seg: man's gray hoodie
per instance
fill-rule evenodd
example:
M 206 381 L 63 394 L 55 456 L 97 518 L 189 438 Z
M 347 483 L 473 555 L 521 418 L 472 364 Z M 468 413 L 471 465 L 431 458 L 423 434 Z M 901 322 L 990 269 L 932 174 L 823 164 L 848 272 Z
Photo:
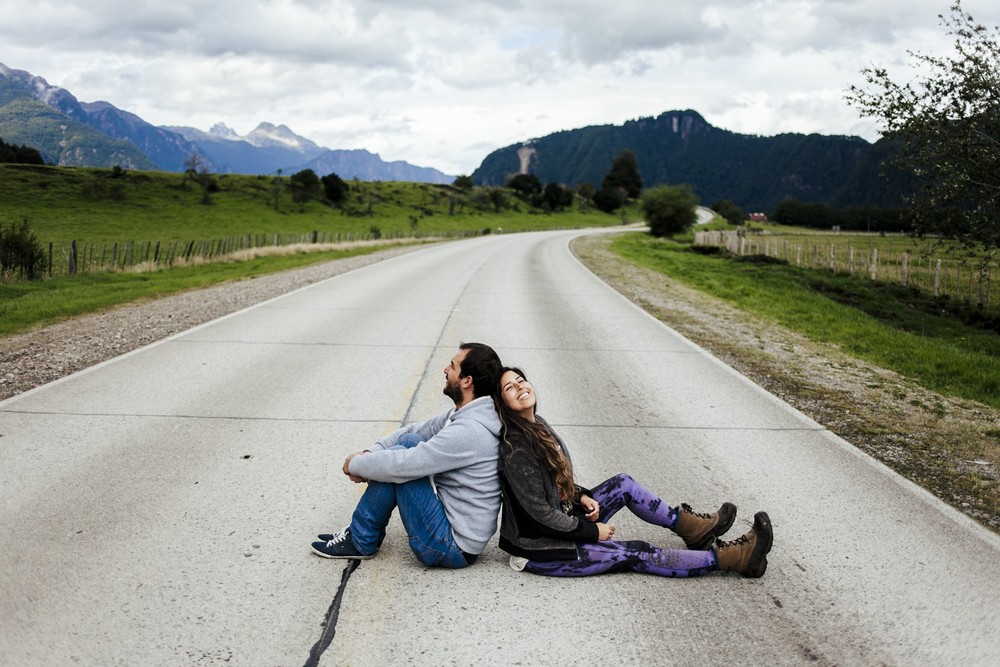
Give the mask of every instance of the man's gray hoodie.
M 457 546 L 467 554 L 480 554 L 496 531 L 501 499 L 501 493 L 498 475 L 498 438 L 501 425 L 490 397 L 480 397 L 457 410 L 452 409 L 424 422 L 405 426 L 378 440 L 370 449 L 370 453 L 354 457 L 349 464 L 351 474 L 382 482 L 401 483 L 425 477 L 431 477 L 450 524 Z M 419 433 L 426 440 L 413 448 L 391 449 L 399 437 L 408 433 Z

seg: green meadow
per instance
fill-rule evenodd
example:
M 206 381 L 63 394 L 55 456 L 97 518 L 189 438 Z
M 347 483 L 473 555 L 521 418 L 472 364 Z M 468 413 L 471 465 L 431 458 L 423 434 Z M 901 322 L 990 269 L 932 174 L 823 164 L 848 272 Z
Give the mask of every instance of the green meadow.
M 497 211 L 478 188 L 468 191 L 449 186 L 412 183 L 348 181 L 348 199 L 336 208 L 316 199 L 299 204 L 292 199 L 287 177 L 281 178 L 275 197 L 275 176 L 211 174 L 212 184 L 204 204 L 205 190 L 179 173 L 127 171 L 117 176 L 112 170 L 102 169 L 0 165 L 0 225 L 28 220 L 40 243 L 67 247 L 71 242 L 109 244 L 212 240 L 221 237 L 325 234 L 327 238 L 370 237 L 375 226 L 383 238 L 478 234 L 487 231 L 521 231 L 620 224 L 621 217 L 575 207 L 552 214 L 531 208 L 508 193 L 506 206 Z
M 945 298 L 935 298 L 922 289 L 869 280 L 857 275 L 798 267 L 789 263 L 753 256 L 739 257 L 723 252 L 699 252 L 689 244 L 637 233 L 616 236 L 612 248 L 624 259 L 662 273 L 699 290 L 821 342 L 833 343 L 848 353 L 897 372 L 941 393 L 971 399 L 1000 409 L 1000 316 L 985 314 L 977 308 Z
M 492 233 L 618 225 L 623 218 L 578 206 L 554 213 L 532 208 L 507 191 L 499 208 L 484 189 L 464 190 L 447 185 L 349 181 L 347 199 L 335 208 L 319 200 L 293 201 L 287 177 L 213 174 L 208 191 L 181 174 L 100 169 L 0 165 L 0 225 L 8 227 L 26 220 L 41 246 L 53 256 L 54 276 L 37 281 L 0 280 L 0 337 L 74 316 L 134 301 L 374 251 L 379 248 L 354 245 L 352 241 L 375 239 L 401 244 Z M 72 241 L 91 258 L 109 259 L 113 250 L 123 257 L 126 248 L 179 247 L 237 238 L 257 247 L 281 240 L 282 245 L 305 239 L 290 256 L 285 250 L 237 261 L 233 255 L 181 266 L 148 265 L 116 270 L 96 270 L 81 257 L 78 275 L 66 275 L 66 259 Z

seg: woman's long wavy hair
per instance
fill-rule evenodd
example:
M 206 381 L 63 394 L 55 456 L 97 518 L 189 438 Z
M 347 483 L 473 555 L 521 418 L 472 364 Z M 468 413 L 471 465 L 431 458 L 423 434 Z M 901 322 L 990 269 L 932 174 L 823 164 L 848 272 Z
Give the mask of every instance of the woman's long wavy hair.
M 541 423 L 530 421 L 511 409 L 506 403 L 503 396 L 502 379 L 505 373 L 511 371 L 522 377 L 528 379 L 520 368 L 504 366 L 500 369 L 492 395 L 494 403 L 502 424 L 501 441 L 507 456 L 512 453 L 512 446 L 507 437 L 513 433 L 520 434 L 532 453 L 548 467 L 563 500 L 574 501 L 576 490 L 571 467 L 553 433 Z M 535 409 L 537 414 L 537 393 Z

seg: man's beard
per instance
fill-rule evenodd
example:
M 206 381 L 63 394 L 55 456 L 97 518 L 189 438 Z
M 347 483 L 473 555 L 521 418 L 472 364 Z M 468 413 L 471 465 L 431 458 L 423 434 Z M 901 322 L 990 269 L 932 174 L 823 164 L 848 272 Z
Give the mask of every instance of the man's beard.
M 446 379 L 446 384 L 443 390 L 443 394 L 449 397 L 457 405 L 462 401 L 463 397 L 461 387 L 456 383 L 452 383 Z

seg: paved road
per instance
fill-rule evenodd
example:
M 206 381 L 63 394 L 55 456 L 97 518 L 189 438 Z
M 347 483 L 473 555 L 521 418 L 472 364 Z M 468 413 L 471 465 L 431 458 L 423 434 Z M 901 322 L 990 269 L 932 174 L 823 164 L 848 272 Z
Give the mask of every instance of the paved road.
M 637 664 L 996 665 L 1000 660 L 1000 540 L 850 447 L 637 309 L 588 273 L 566 249 L 573 232 L 494 236 L 443 244 L 360 269 L 228 317 L 0 404 L 0 665 L 173 665 L 570 664 L 584 660 Z M 669 500 L 706 508 L 731 499 L 747 520 L 759 508 L 770 512 L 776 535 L 769 570 L 761 581 L 722 574 L 682 581 L 627 574 L 558 581 L 513 572 L 493 543 L 475 567 L 456 572 L 425 569 L 409 555 L 399 523 L 394 521 L 381 554 L 352 571 L 308 553 L 312 534 L 344 525 L 361 489 L 337 473 L 344 455 L 402 423 L 446 409 L 441 369 L 460 341 L 485 340 L 529 372 L 540 394 L 540 410 L 570 443 L 581 482 L 593 485 L 615 472 L 628 471 Z M 673 535 L 622 515 L 616 536 L 678 546 Z

